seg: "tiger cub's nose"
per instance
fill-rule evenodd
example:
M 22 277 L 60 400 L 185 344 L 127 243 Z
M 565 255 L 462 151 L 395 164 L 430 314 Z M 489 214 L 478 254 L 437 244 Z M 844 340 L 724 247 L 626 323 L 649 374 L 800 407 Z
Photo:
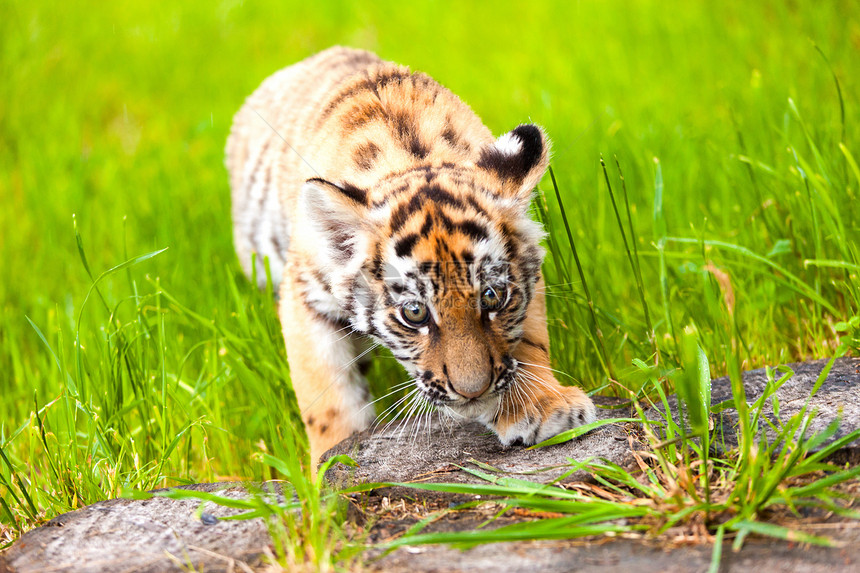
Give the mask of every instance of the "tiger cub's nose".
M 490 385 L 492 379 L 489 373 L 485 376 L 477 376 L 469 380 L 459 380 L 455 382 L 452 381 L 452 385 L 455 392 L 463 397 L 471 399 L 479 397 L 486 392 Z

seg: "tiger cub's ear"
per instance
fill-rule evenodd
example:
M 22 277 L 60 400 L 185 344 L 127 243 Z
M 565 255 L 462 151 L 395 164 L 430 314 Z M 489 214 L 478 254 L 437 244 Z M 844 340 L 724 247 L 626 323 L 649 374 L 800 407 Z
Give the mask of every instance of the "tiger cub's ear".
M 543 176 L 548 166 L 550 151 L 550 143 L 542 129 L 532 124 L 524 124 L 501 136 L 492 144 L 481 150 L 481 156 L 477 163 L 478 167 L 500 178 L 505 191 L 511 193 L 519 200 L 528 201 L 534 188 Z
M 306 181 L 301 191 L 299 209 L 314 235 L 313 240 L 321 247 L 320 252 L 327 255 L 326 260 L 320 262 L 323 266 L 333 270 L 346 265 L 359 253 L 361 259 L 364 254 L 368 232 L 366 220 L 367 192 L 348 184 L 335 184 L 319 178 L 313 178 Z

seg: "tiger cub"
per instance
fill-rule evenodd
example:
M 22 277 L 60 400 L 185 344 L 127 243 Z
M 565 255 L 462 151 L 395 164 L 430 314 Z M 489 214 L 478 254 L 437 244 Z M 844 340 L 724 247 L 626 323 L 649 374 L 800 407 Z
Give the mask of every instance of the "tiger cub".
M 541 129 L 527 123 L 496 139 L 464 102 L 428 76 L 385 61 L 368 52 L 335 46 L 273 74 L 250 96 L 235 117 L 225 152 L 231 180 L 235 246 L 245 272 L 252 275 L 252 253 L 256 253 L 256 277 L 264 285 L 263 257 L 268 257 L 272 276 L 279 280 L 279 312 L 295 391 L 309 437 L 313 459 L 350 434 L 368 427 L 374 418 L 361 362 L 370 339 L 386 346 L 408 371 L 422 398 L 437 408 L 484 424 L 496 433 L 502 444 L 532 444 L 595 418 L 595 407 L 581 388 L 560 386 L 551 372 L 543 284 L 540 273 L 542 228 L 528 215 L 531 193 L 549 165 L 549 142 Z

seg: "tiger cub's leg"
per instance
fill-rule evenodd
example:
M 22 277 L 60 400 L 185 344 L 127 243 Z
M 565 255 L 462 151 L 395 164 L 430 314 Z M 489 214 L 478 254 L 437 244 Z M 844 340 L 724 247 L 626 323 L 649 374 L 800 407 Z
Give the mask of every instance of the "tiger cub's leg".
M 344 328 L 308 306 L 300 287 L 287 271 L 281 287 L 279 313 L 286 346 L 292 383 L 310 443 L 311 457 L 314 471 L 322 454 L 348 436 L 369 426 L 373 419 L 373 409 L 367 407 L 367 385 L 356 364 L 356 342 L 348 327 Z
M 543 279 L 538 282 L 536 295 L 529 306 L 524 324 L 524 336 L 512 356 L 519 362 L 516 378 L 502 397 L 493 428 L 505 446 L 518 442 L 528 445 L 540 442 L 568 429 L 594 421 L 596 416 L 596 410 L 590 398 L 579 387 L 564 387 L 556 380 L 551 369 L 549 354 L 549 340 L 546 322 L 546 311 Z

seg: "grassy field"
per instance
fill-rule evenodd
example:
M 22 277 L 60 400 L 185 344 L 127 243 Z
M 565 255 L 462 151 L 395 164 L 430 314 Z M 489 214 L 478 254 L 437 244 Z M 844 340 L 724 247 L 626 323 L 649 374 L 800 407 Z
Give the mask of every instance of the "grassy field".
M 249 286 L 233 254 L 223 148 L 233 112 L 269 73 L 335 43 L 361 47 L 428 73 L 466 100 L 496 134 L 529 120 L 543 125 L 554 140 L 553 170 L 564 214 L 549 176 L 535 210 L 549 225 L 547 274 L 555 365 L 589 389 L 626 396 L 652 380 L 669 389 L 694 337 L 714 374 L 857 351 L 860 341 L 860 201 L 860 9 L 855 2 L 723 2 L 587 2 L 473 4 L 469 3 L 221 2 L 58 3 L 0 1 L 0 461 L 0 548 L 47 518 L 128 490 L 221 479 L 281 477 L 302 446 L 290 440 L 291 389 L 272 297 Z M 318 544 L 338 535 L 335 522 L 320 516 L 316 522 L 296 525 Z M 401 376 L 389 359 L 375 368 L 375 380 Z

